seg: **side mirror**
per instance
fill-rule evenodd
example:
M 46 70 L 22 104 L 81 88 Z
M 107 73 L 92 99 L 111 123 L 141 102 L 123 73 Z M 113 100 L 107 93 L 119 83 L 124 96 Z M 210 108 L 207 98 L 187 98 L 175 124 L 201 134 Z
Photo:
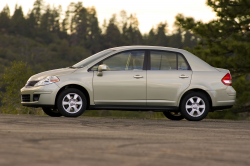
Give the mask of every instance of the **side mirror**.
M 102 76 L 103 75 L 102 71 L 106 71 L 107 70 L 107 66 L 104 64 L 100 65 L 99 64 L 98 69 L 97 76 Z

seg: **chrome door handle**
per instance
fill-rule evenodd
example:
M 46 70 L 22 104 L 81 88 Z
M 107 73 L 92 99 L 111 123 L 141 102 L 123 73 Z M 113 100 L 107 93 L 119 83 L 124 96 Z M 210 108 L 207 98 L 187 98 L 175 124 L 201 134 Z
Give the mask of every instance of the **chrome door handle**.
M 188 78 L 188 76 L 182 75 L 180 76 L 178 77 L 180 78 Z
M 143 78 L 143 76 L 137 75 L 135 75 L 134 78 Z

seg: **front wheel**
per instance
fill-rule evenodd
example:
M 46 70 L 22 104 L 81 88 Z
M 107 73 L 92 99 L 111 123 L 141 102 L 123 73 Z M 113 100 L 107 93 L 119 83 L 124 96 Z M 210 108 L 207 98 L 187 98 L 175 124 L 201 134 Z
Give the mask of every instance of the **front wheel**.
M 202 93 L 197 92 L 193 92 L 188 94 L 182 99 L 180 106 L 181 110 L 181 114 L 185 117 L 184 118 L 190 121 L 199 121 L 205 118 L 209 112 L 209 102 L 206 95 Z
M 180 114 L 182 113 L 178 112 L 177 112 L 166 111 L 162 113 L 166 116 L 165 117 L 171 120 L 181 120 L 185 118 Z
M 59 111 L 63 116 L 68 117 L 77 117 L 83 114 L 86 108 L 87 104 L 85 96 L 80 90 L 72 88 L 70 88 L 61 92 L 58 97 L 57 102 L 57 107 Z

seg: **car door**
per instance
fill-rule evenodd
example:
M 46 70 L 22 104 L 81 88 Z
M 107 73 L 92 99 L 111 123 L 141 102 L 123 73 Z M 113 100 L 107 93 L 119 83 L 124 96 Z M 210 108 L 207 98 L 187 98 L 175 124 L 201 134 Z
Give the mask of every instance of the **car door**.
M 145 52 L 144 50 L 130 50 L 113 55 L 97 64 L 103 64 L 107 65 L 107 71 L 103 71 L 103 76 L 98 76 L 96 71 L 94 71 L 93 81 L 94 97 L 94 101 L 96 105 L 129 105 L 146 106 L 146 71 L 144 66 Z
M 147 74 L 147 106 L 177 106 L 177 101 L 180 95 L 190 84 L 191 80 L 192 72 L 185 58 L 181 54 L 174 52 L 160 51 L 156 51 L 152 50 L 150 51 L 149 60 Z

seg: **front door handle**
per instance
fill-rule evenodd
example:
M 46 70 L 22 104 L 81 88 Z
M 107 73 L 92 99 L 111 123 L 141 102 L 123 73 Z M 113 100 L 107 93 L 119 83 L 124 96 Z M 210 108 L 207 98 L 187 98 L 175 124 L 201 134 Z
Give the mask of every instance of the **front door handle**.
M 137 75 L 135 75 L 134 78 L 138 79 L 139 78 L 143 78 L 143 76 Z
M 180 76 L 178 77 L 180 78 L 188 78 L 188 76 L 182 75 Z

